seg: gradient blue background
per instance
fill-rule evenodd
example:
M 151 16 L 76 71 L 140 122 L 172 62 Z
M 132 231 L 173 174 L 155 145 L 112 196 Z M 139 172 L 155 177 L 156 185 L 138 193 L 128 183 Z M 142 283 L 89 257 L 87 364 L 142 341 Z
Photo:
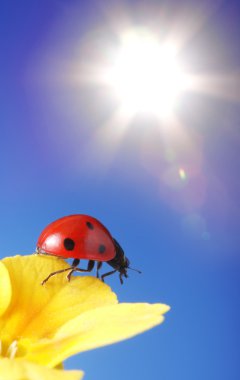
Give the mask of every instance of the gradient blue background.
M 239 195 L 240 191 L 239 172 L 240 167 L 239 130 L 240 114 L 236 88 L 234 100 L 198 93 L 185 95 L 179 106 L 178 116 L 201 153 L 201 178 L 204 182 L 204 196 L 200 203 L 188 203 L 185 193 L 194 195 L 202 185 L 197 176 L 180 190 L 168 189 L 152 171 L 154 157 L 143 163 L 143 149 L 145 138 L 150 140 L 148 145 L 151 157 L 151 134 L 156 133 L 156 127 L 147 121 L 134 123 L 126 135 L 108 166 L 104 167 L 102 160 L 108 149 L 108 141 L 104 151 L 90 143 L 106 114 L 91 115 L 93 98 L 81 90 L 49 80 L 48 58 L 73 60 L 77 53 L 77 37 L 81 38 L 97 26 L 105 23 L 106 10 L 120 3 L 135 20 L 142 3 L 133 1 L 128 3 L 63 0 L 2 1 L 0 6 L 0 132 L 0 171 L 1 175 L 0 198 L 0 247 L 1 257 L 34 252 L 37 237 L 45 225 L 58 217 L 74 213 L 87 213 L 100 219 L 121 243 L 133 266 L 142 270 L 142 275 L 132 272 L 124 286 L 120 286 L 117 275 L 107 280 L 122 302 L 164 302 L 172 306 L 163 325 L 133 339 L 78 355 L 66 361 L 66 369 L 78 368 L 84 370 L 86 380 L 101 379 L 121 379 L 203 380 L 238 380 L 240 375 L 239 360 Z M 207 2 L 202 4 L 207 16 L 186 43 L 183 50 L 189 67 L 194 67 L 195 73 L 238 73 L 240 65 L 240 5 L 235 1 L 212 2 L 208 12 Z M 163 7 L 168 13 L 169 28 L 186 11 L 191 10 L 194 25 L 200 5 L 196 0 L 180 2 L 148 2 L 145 7 Z M 74 96 L 76 105 L 79 99 L 79 110 L 70 107 Z M 184 163 L 193 160 L 186 152 Z

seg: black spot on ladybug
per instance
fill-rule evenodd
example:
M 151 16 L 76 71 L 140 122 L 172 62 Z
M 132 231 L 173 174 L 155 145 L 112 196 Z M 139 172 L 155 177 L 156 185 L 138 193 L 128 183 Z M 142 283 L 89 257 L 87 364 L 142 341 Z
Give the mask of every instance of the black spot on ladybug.
M 99 253 L 103 254 L 106 250 L 106 247 L 102 244 L 100 244 L 98 249 Z
M 93 224 L 91 222 L 87 221 L 86 224 L 89 229 L 93 230 L 94 228 Z
M 66 250 L 71 251 L 73 250 L 75 245 L 74 241 L 70 238 L 65 238 L 63 243 Z

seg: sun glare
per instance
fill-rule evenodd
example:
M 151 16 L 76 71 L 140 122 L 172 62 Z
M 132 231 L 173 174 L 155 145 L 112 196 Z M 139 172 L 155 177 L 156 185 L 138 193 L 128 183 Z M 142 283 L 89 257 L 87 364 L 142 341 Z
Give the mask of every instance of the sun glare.
M 176 56 L 177 52 L 173 45 L 167 44 L 161 45 L 156 37 L 149 33 L 141 31 L 139 32 L 134 31 L 124 34 L 119 49 L 113 56 L 112 67 L 108 70 L 107 77 L 107 82 L 112 88 L 123 108 L 134 114 L 140 113 L 155 114 L 160 117 L 168 116 L 173 110 L 176 101 L 181 92 L 187 86 L 187 78 L 181 69 Z

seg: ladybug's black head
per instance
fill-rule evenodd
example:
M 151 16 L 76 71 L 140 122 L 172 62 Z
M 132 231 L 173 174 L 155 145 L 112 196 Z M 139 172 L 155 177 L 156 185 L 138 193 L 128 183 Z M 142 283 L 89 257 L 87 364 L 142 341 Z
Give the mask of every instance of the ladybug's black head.
M 129 269 L 130 262 L 126 256 L 124 255 L 122 258 L 120 265 L 118 269 L 119 273 L 120 273 L 119 276 L 121 284 L 123 284 L 123 280 L 122 277 L 124 276 L 126 278 L 128 277 L 127 272 L 128 267 Z
M 127 269 L 130 263 L 128 259 L 126 257 L 122 248 L 118 242 L 114 239 L 113 239 L 116 251 L 115 257 L 107 262 L 107 263 L 120 273 L 119 275 L 121 284 L 123 283 L 122 277 L 125 276 L 123 277 L 127 278 Z
M 123 284 L 123 278 L 122 280 L 123 275 L 126 279 L 128 277 L 127 270 L 129 267 L 131 270 L 130 266 L 130 262 L 128 258 L 126 257 L 122 248 L 118 242 L 114 239 L 113 238 L 116 251 L 116 253 L 115 257 L 111 260 L 110 259 L 107 263 L 111 266 L 117 271 L 119 272 L 119 276 L 121 284 Z

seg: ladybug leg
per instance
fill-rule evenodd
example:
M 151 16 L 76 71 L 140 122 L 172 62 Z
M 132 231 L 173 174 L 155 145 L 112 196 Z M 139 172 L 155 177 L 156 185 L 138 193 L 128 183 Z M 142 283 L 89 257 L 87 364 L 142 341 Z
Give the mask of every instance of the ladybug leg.
M 119 277 L 121 285 L 123 284 L 123 281 L 122 276 L 126 277 L 124 278 L 128 278 L 128 277 L 127 273 L 121 273 L 120 271 Z
M 79 268 L 74 267 L 68 275 L 69 276 L 67 276 L 70 281 L 70 277 L 71 275 L 74 271 L 83 272 L 91 272 L 94 267 L 95 261 L 91 260 L 89 260 L 88 263 L 87 269 Z M 78 260 L 79 263 L 81 261 L 77 259 L 76 259 L 74 260 Z
M 72 268 L 67 276 L 68 281 L 70 281 L 71 276 L 73 272 L 74 272 L 76 267 L 79 265 L 80 261 L 79 259 L 74 259 L 72 263 L 72 267 L 71 265 Z
M 85 272 L 89 272 L 93 269 L 94 265 L 95 262 L 93 260 L 89 260 L 87 269 L 76 268 L 80 261 L 79 259 L 74 259 L 74 260 L 71 267 L 67 268 L 57 271 L 51 273 L 42 281 L 41 285 L 43 285 L 53 276 L 57 274 L 62 273 L 68 271 L 70 271 L 67 277 L 69 282 L 71 276 L 74 271 Z
M 117 270 L 118 269 L 111 271 L 106 273 L 101 276 L 101 279 L 104 283 L 104 279 L 105 277 L 115 273 Z
M 50 273 L 42 282 L 41 285 L 43 285 L 53 276 L 57 274 L 62 273 L 66 271 L 71 271 L 72 269 L 72 268 L 73 267 L 67 268 Z
M 96 277 L 99 278 L 99 271 L 102 266 L 102 262 L 98 261 L 97 264 L 97 270 Z

